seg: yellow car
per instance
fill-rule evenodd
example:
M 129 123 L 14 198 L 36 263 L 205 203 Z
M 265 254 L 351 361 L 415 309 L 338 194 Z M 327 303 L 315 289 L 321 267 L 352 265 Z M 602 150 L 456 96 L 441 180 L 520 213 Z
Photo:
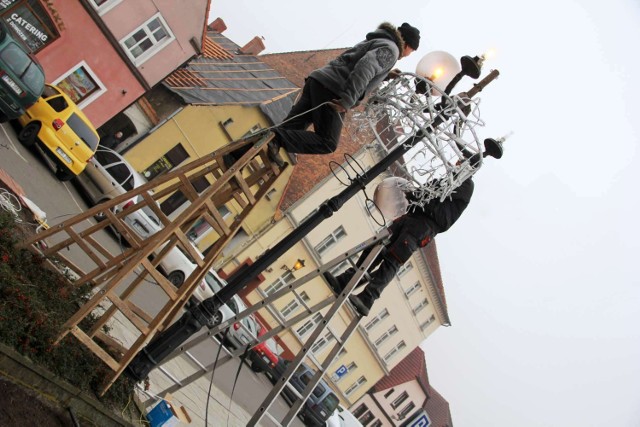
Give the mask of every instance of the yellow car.
M 62 182 L 81 174 L 96 151 L 99 141 L 99 136 L 94 127 L 77 105 L 65 94 L 53 85 L 46 85 L 41 98 L 22 115 L 17 119 L 23 127 L 18 136 L 19 142 L 28 147 L 34 145 L 53 161 L 56 175 Z

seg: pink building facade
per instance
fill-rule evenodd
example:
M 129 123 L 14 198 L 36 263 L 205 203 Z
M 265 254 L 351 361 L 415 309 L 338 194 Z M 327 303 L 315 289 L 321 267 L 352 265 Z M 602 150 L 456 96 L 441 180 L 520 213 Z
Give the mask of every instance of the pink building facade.
M 57 85 L 77 103 L 97 128 L 135 103 L 144 93 L 185 62 L 200 53 L 210 0 L 192 0 L 188 2 L 177 2 L 169 0 L 138 0 L 134 1 L 112 0 L 2 0 L 0 4 L 0 15 L 18 37 L 30 48 L 45 70 L 46 82 Z

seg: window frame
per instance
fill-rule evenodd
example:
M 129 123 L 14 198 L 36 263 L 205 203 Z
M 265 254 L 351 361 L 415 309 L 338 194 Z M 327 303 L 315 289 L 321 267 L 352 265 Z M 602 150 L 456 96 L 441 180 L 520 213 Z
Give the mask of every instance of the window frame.
M 321 257 L 325 254 L 332 248 L 341 240 L 347 236 L 347 232 L 343 225 L 341 225 L 333 231 L 326 237 L 324 239 L 314 246 L 314 251 Z
M 159 11 L 137 27 L 135 29 L 119 40 L 119 43 L 132 63 L 136 66 L 140 66 L 154 56 L 166 46 L 175 40 L 175 36 L 164 18 Z M 144 51 L 137 57 L 133 55 L 130 48 L 126 46 L 126 41 L 130 39 L 135 34 L 140 30 L 144 31 L 148 39 L 153 41 L 153 45 L 148 49 Z M 161 24 L 166 31 L 168 36 L 166 39 L 159 42 L 154 42 L 155 38 L 152 40 L 152 33 L 147 26 L 158 18 Z M 136 46 L 140 43 L 137 41 Z
M 121 0 L 106 0 L 102 5 L 98 5 L 96 4 L 96 0 L 88 0 L 91 5 L 98 13 L 101 16 L 105 14 L 110 10 L 112 9 L 120 3 L 123 1 Z

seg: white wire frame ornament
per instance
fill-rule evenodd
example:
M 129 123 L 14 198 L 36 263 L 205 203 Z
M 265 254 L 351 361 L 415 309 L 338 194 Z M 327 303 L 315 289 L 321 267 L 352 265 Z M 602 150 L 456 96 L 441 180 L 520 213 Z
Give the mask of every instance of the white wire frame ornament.
M 479 108 L 480 99 L 470 99 L 464 92 L 456 95 L 448 95 L 441 89 L 428 79 L 412 73 L 403 73 L 385 84 L 369 98 L 363 113 L 354 115 L 354 120 L 362 127 L 368 126 L 372 129 L 377 139 L 389 152 L 416 135 L 424 135 L 423 139 L 412 147 L 398 164 L 402 176 L 409 181 L 399 190 L 406 191 L 413 191 L 418 200 L 418 204 L 423 205 L 434 199 L 444 200 L 463 182 L 479 170 L 482 165 L 483 146 L 477 134 L 477 128 L 484 126 L 484 122 L 480 119 Z

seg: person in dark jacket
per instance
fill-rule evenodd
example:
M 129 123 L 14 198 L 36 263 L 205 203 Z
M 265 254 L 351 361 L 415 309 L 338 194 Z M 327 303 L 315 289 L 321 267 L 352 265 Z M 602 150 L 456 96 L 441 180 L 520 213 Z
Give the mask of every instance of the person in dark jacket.
M 395 275 L 399 269 L 411 256 L 418 248 L 426 246 L 435 235 L 446 231 L 457 221 L 470 202 L 474 188 L 473 180 L 470 176 L 452 194 L 444 200 L 434 199 L 424 205 L 411 204 L 407 212 L 393 222 L 389 228 L 391 238 L 369 268 L 370 273 L 368 283 L 363 291 L 359 294 L 350 296 L 351 303 L 362 316 L 367 316 L 372 305 Z M 327 272 L 323 275 L 335 293 L 340 293 L 357 270 L 350 268 L 336 278 Z M 370 248 L 362 252 L 356 264 L 359 267 L 373 248 Z M 411 202 L 417 201 L 416 195 L 406 192 L 407 199 Z
M 283 162 L 278 149 L 283 148 L 290 153 L 313 154 L 326 154 L 334 152 L 337 148 L 345 115 L 348 110 L 356 106 L 374 89 L 382 82 L 396 72 L 393 68 L 397 61 L 418 49 L 420 40 L 420 31 L 406 22 L 397 28 L 386 21 L 374 31 L 367 34 L 364 41 L 347 50 L 323 67 L 315 70 L 307 77 L 300 97 L 282 124 L 274 129 L 275 136 L 269 143 L 268 151 L 270 159 L 282 166 Z M 244 147 L 233 152 L 225 158 L 225 163 L 228 167 L 251 147 Z M 306 130 L 313 123 L 314 131 Z
M 417 203 L 420 199 L 418 194 L 414 192 L 404 192 L 410 205 L 406 213 L 395 220 L 389 228 L 390 234 L 390 239 L 381 252 L 368 269 L 370 271 L 368 283 L 363 291 L 357 295 L 350 295 L 350 301 L 360 315 L 367 316 L 375 300 L 379 298 L 383 290 L 393 278 L 399 269 L 411 256 L 416 250 L 429 244 L 435 235 L 447 231 L 460 217 L 470 202 L 474 189 L 474 183 L 471 176 L 456 188 L 451 195 L 443 200 L 433 199 L 423 205 Z M 460 146 L 462 153 L 472 167 L 476 168 L 480 162 L 480 157 L 490 156 L 500 160 L 503 154 L 503 149 L 501 141 L 489 138 L 484 141 L 485 152 L 474 154 Z M 325 278 L 336 295 L 341 292 L 356 272 L 354 268 L 349 268 L 342 274 L 336 277 L 328 272 L 323 273 Z M 368 248 L 362 252 L 355 266 L 360 267 L 372 249 Z M 363 286 L 365 282 L 360 282 L 357 287 Z

